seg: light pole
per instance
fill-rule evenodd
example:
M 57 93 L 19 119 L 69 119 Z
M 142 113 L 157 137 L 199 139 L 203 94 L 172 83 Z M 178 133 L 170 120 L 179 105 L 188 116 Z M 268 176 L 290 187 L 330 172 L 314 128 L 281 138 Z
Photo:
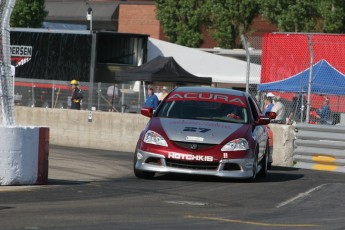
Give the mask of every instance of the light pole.
M 89 22 L 90 20 L 90 33 L 92 33 L 92 20 L 93 12 L 91 7 L 89 6 L 87 10 L 87 14 L 86 17 Z

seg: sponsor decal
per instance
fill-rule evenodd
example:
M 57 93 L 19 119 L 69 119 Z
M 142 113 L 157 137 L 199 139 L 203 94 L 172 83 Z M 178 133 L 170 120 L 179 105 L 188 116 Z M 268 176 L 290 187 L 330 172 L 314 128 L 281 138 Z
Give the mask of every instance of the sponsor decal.
M 194 141 L 203 142 L 204 140 L 204 138 L 202 137 L 188 136 L 186 138 L 187 141 Z
M 12 57 L 14 56 L 27 57 L 31 57 L 32 55 L 32 46 L 23 46 L 11 45 L 10 48 L 10 53 Z
M 228 153 L 223 153 L 223 158 L 226 159 L 228 158 Z
M 204 126 L 214 128 L 218 128 L 231 129 L 231 127 L 229 124 L 213 122 L 205 121 L 201 121 L 183 120 L 173 120 L 169 122 L 169 124 L 174 125 L 187 125 L 192 126 L 190 125 L 197 126 Z M 210 129 L 202 129 L 205 130 L 212 130 Z M 232 125 L 234 125 L 233 123 Z
M 244 97 L 241 97 L 223 94 L 206 93 L 188 92 L 176 92 L 169 95 L 169 96 L 166 101 L 169 102 L 169 101 L 188 100 L 192 100 L 207 101 L 225 103 L 238 105 L 246 108 L 246 104 L 243 102 L 245 101 Z
M 32 46 L 25 46 L 11 45 L 10 48 L 11 60 L 11 64 L 16 67 L 23 65 L 30 61 L 32 56 Z
M 196 161 L 205 161 L 212 162 L 213 160 L 213 156 L 209 156 L 195 155 L 187 154 L 175 153 L 171 152 L 168 154 L 168 158 L 173 159 L 183 160 Z

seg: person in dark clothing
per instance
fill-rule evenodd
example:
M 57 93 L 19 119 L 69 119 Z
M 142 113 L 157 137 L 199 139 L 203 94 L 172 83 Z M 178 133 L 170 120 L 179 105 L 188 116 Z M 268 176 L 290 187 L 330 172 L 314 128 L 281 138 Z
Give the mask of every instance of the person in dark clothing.
M 329 105 L 330 101 L 328 97 L 324 97 L 324 101 L 323 106 L 319 109 L 316 110 L 316 116 L 319 120 L 320 125 L 321 124 L 325 124 L 328 125 L 332 124 L 331 119 L 331 110 Z
M 72 80 L 70 83 L 72 89 L 71 104 L 71 109 L 73 109 L 80 110 L 81 106 L 81 100 L 83 99 L 83 95 L 81 91 L 78 86 L 78 81 L 76 80 Z

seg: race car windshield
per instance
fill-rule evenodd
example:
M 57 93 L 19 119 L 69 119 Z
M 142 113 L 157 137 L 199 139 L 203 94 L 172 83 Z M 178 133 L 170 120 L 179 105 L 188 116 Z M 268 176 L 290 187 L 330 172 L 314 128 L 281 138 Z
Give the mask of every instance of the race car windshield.
M 158 112 L 157 117 L 174 118 L 183 119 L 187 119 L 206 120 L 223 122 L 240 123 L 248 123 L 248 118 L 247 109 L 244 107 L 238 105 L 218 102 L 203 101 L 181 100 L 177 100 L 175 101 L 168 101 L 164 103 Z

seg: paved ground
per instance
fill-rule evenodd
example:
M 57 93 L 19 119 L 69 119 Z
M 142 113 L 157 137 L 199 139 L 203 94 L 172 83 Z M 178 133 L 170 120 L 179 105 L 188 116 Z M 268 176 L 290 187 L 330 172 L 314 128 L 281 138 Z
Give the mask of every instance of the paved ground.
M 142 229 L 289 229 L 345 229 L 345 174 L 305 170 L 291 168 L 273 167 L 267 178 L 257 180 L 254 184 L 241 181 L 198 176 L 160 175 L 153 180 L 138 180 L 132 173 L 132 154 L 99 150 L 81 149 L 51 146 L 49 161 L 49 184 L 44 186 L 0 186 L 0 229 Z

